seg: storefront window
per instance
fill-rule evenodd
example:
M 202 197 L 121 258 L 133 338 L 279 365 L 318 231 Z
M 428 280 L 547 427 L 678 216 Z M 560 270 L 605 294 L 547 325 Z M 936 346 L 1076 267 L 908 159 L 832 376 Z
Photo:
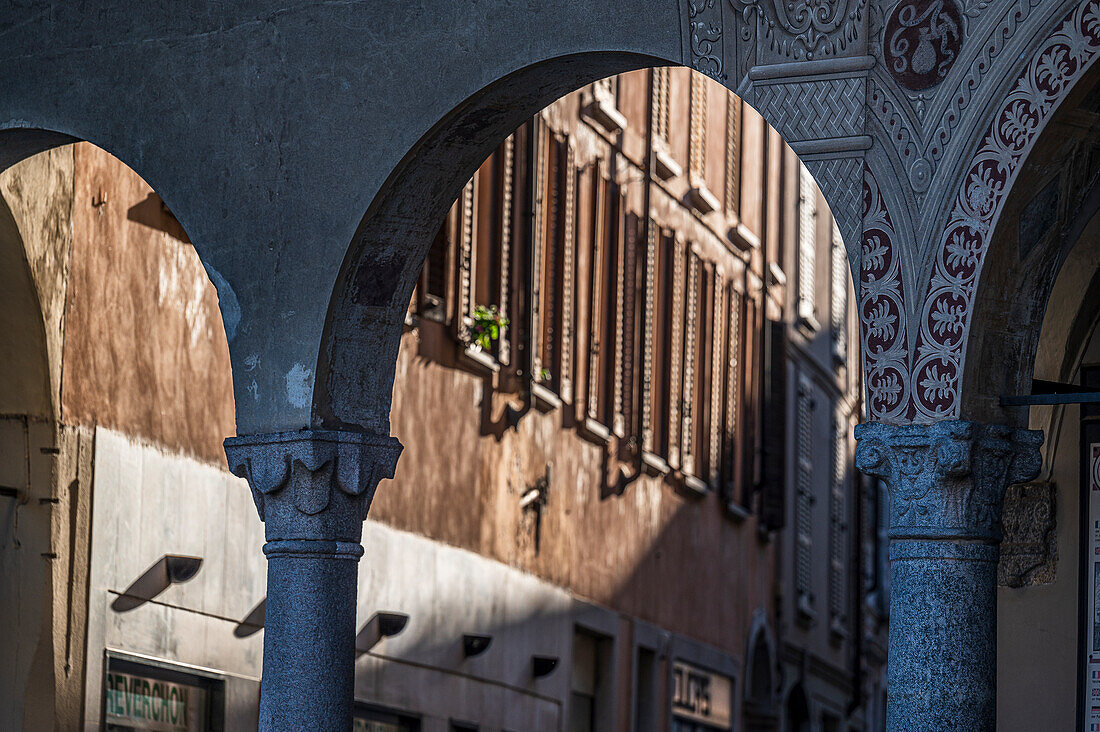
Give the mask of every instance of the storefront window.
M 140 730 L 150 730 L 160 732 L 207 732 L 221 729 L 221 710 L 215 707 L 215 700 L 220 699 L 221 682 L 166 668 L 144 665 L 110 657 L 107 671 L 104 708 L 105 716 L 105 729 L 109 732 L 136 732 Z

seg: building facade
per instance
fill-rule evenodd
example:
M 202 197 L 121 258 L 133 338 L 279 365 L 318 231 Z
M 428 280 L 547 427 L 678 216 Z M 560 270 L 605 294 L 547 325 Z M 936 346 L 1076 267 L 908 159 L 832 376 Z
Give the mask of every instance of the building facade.
M 551 104 L 494 150 L 452 206 L 434 239 L 406 315 L 393 393 L 392 431 L 405 446 L 397 474 L 377 490 L 364 528 L 357 603 L 354 689 L 356 730 L 881 730 L 885 631 L 881 488 L 856 477 L 851 433 L 862 409 L 854 294 L 839 232 L 813 178 L 775 131 L 727 89 L 689 70 L 661 67 L 605 78 Z M 243 482 L 226 470 L 220 439 L 235 432 L 228 349 L 239 324 L 216 271 L 203 269 L 180 224 L 133 170 L 84 142 L 32 156 L 3 173 L 8 319 L 13 338 L 6 361 L 4 598 L 18 629 L 4 643 L 5 729 L 248 729 L 257 726 L 267 592 L 262 530 Z

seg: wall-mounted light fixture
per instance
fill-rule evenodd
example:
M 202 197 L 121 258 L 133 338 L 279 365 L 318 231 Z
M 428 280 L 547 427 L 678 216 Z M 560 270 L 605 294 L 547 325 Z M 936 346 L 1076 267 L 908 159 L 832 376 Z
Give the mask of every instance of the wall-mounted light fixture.
M 554 671 L 559 662 L 559 658 L 555 657 L 534 655 L 532 659 L 532 671 L 535 678 L 545 677 Z
M 463 645 L 464 657 L 469 658 L 474 657 L 482 654 L 488 649 L 492 641 L 492 635 L 467 634 L 463 634 Z
M 264 627 L 266 612 L 266 597 L 261 600 L 237 626 L 234 630 L 234 636 L 241 638 L 248 637 L 256 633 Z
M 403 631 L 410 617 L 406 614 L 393 612 L 376 612 L 357 634 L 356 639 L 356 655 L 361 655 L 369 651 L 380 641 L 384 638 L 394 636 Z
M 190 556 L 168 554 L 163 556 L 125 589 L 112 603 L 111 608 L 117 612 L 125 612 L 136 608 L 160 594 L 173 584 L 179 584 L 190 580 L 197 574 L 203 563 L 202 558 Z

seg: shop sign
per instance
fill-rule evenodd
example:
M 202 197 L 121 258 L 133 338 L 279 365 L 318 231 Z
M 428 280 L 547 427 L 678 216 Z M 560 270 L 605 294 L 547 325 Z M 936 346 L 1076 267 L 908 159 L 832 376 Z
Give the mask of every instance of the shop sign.
M 198 687 L 128 674 L 110 670 L 107 676 L 106 703 L 106 720 L 109 725 L 119 725 L 138 730 L 148 730 L 158 732 L 201 732 L 206 729 L 206 690 Z
M 679 718 L 703 723 L 711 726 L 726 729 L 732 728 L 732 679 L 679 661 L 673 663 L 673 714 Z

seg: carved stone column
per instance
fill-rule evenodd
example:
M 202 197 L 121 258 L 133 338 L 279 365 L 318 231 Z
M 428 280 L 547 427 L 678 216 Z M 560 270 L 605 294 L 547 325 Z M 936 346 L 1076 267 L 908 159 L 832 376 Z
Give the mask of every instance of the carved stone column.
M 887 729 L 893 732 L 994 732 L 996 724 L 996 585 L 1003 496 L 1009 484 L 1034 478 L 1041 466 L 1042 433 L 961 421 L 950 421 L 927 425 L 892 426 L 874 423 L 856 427 L 858 467 L 864 472 L 884 479 L 890 487 L 890 558 L 892 569 L 889 644 Z
M 261 519 L 265 524 L 268 577 L 259 729 L 265 732 L 308 730 L 343 732 L 352 728 L 357 562 L 362 553 L 362 526 L 378 481 L 393 476 L 402 445 L 392 437 L 350 432 L 305 430 L 296 432 L 241 436 L 224 441 L 230 470 L 248 480 Z

